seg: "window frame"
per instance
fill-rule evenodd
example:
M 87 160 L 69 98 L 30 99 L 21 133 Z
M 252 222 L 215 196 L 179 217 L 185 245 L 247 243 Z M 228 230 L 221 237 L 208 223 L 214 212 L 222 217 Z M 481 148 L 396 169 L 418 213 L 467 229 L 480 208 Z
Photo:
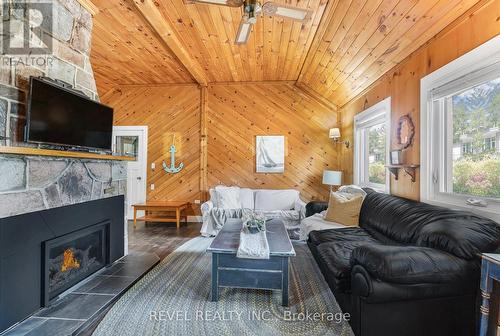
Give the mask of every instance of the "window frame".
M 391 142 L 391 97 L 389 97 L 361 112 L 354 117 L 354 161 L 353 165 L 354 169 L 354 183 L 359 186 L 372 188 L 380 192 L 390 193 L 390 174 L 386 168 L 386 179 L 385 184 L 377 184 L 369 181 L 369 158 L 367 154 L 369 150 L 368 145 L 368 138 L 365 133 L 370 127 L 384 123 L 386 127 L 386 165 L 388 164 Z
M 436 116 L 433 112 L 436 101 L 433 97 L 433 91 L 448 86 L 452 86 L 462 78 L 472 76 L 476 73 L 482 73 L 490 67 L 495 68 L 500 62 L 500 36 L 497 36 L 475 49 L 467 53 L 421 79 L 420 92 L 421 122 L 421 178 L 420 182 L 421 200 L 428 203 L 471 211 L 498 221 L 500 220 L 500 200 L 476 196 L 447 193 L 441 191 L 444 183 L 449 184 L 451 180 L 445 176 L 451 174 L 451 164 L 446 164 L 452 159 L 453 151 L 450 142 L 453 135 L 439 136 L 439 132 L 448 132 L 450 126 L 451 118 L 447 117 L 447 109 L 443 109 L 444 113 Z M 471 198 L 488 201 L 488 207 L 478 207 L 467 204 L 466 200 Z M 445 148 L 451 148 L 449 152 L 443 152 Z M 465 89 L 465 85 L 459 88 Z

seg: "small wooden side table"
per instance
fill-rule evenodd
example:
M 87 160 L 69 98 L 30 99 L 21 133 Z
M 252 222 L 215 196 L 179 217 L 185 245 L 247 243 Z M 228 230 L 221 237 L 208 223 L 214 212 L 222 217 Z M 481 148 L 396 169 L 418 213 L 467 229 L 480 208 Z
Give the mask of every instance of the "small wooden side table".
M 498 314 L 499 312 L 498 302 L 493 301 L 495 305 L 491 305 L 491 295 L 493 291 L 493 282 L 495 281 L 500 282 L 500 254 L 482 254 L 481 280 L 480 285 L 481 289 L 482 303 L 480 309 L 481 314 L 480 319 L 480 336 L 485 336 L 496 335 L 497 329 Z M 491 319 L 495 319 L 492 322 Z
M 137 204 L 133 205 L 134 211 L 134 228 L 136 228 L 136 224 L 137 220 L 148 222 L 172 222 L 176 224 L 179 230 L 181 217 L 183 217 L 187 224 L 187 217 L 186 210 L 190 202 L 180 201 L 152 201 L 141 204 Z M 167 217 L 164 215 L 158 213 L 159 212 L 171 212 L 169 211 L 175 212 L 175 217 Z M 145 216 L 143 217 L 137 218 L 137 211 L 141 210 L 145 210 Z M 184 214 L 182 213 L 184 209 Z M 156 215 L 152 213 L 156 213 Z

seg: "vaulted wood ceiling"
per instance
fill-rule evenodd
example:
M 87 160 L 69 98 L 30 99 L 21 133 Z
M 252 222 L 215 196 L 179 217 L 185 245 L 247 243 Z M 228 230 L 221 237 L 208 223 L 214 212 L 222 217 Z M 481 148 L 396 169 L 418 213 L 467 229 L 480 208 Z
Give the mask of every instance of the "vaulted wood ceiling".
M 233 44 L 241 16 L 241 9 L 202 4 L 186 4 L 180 0 L 91 0 L 100 9 L 94 18 L 92 61 L 98 87 L 101 94 L 120 84 L 198 83 L 252 81 L 271 81 L 286 80 L 297 81 L 297 85 L 341 106 L 354 97 L 474 5 L 479 0 L 273 0 L 281 3 L 313 10 L 312 19 L 303 23 L 276 17 L 260 17 L 246 46 Z

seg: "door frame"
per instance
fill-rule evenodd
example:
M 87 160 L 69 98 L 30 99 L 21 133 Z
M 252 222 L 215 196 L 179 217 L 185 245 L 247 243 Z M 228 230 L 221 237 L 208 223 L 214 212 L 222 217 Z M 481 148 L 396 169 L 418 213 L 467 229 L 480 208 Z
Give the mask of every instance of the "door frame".
M 113 126 L 113 152 L 116 152 L 116 143 L 115 139 L 117 131 L 134 131 L 142 133 L 142 141 L 139 145 L 139 150 L 141 153 L 137 155 L 142 154 L 143 160 L 141 167 L 141 175 L 145 177 L 141 181 L 141 188 L 140 192 L 144 200 L 147 200 L 147 177 L 148 155 L 148 126 Z M 126 205 L 127 203 L 126 216 L 128 220 L 128 207 L 130 206 L 128 197 L 126 197 Z M 127 179 L 129 178 L 127 173 Z M 128 188 L 127 191 L 128 194 Z

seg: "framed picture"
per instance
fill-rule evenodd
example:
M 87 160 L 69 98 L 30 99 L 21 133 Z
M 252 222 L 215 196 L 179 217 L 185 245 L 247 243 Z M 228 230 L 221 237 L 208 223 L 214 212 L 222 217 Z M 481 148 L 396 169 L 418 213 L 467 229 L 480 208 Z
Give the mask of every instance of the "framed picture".
M 284 173 L 285 153 L 285 136 L 256 136 L 256 173 Z
M 402 151 L 400 150 L 395 150 L 390 152 L 390 161 L 392 165 L 400 165 L 403 163 L 402 160 Z

